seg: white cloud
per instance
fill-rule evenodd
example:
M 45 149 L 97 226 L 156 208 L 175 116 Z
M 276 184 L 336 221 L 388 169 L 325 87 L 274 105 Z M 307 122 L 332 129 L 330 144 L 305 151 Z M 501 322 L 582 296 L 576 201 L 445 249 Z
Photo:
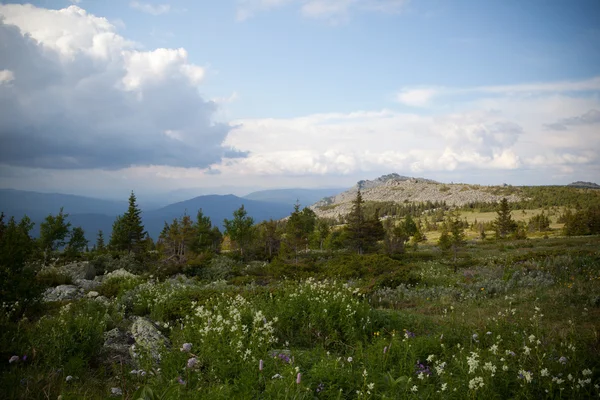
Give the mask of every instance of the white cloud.
M 294 5 L 299 8 L 302 15 L 309 18 L 327 19 L 333 22 L 345 21 L 352 12 L 370 12 L 391 13 L 400 12 L 408 2 L 408 0 L 238 0 L 238 6 L 236 15 L 238 20 L 242 21 L 250 18 L 259 13 L 286 6 Z
M 204 168 L 224 158 L 244 155 L 221 145 L 231 128 L 228 124 L 215 123 L 216 104 L 200 97 L 197 87 L 204 75 L 204 69 L 190 62 L 186 50 L 161 48 L 142 52 L 137 45 L 118 34 L 115 26 L 105 19 L 97 17 L 76 6 L 58 10 L 49 10 L 28 5 L 0 5 L 0 71 L 18 71 L 16 77 L 8 72 L 3 73 L 5 81 L 13 78 L 10 85 L 0 85 L 0 158 L 4 165 L 67 169 L 116 169 L 136 165 L 167 165 Z
M 4 83 L 9 83 L 14 80 L 14 75 L 13 71 L 6 69 L 2 69 L 4 70 L 0 70 L 0 85 Z
M 159 4 L 155 5 L 148 3 L 136 1 L 130 1 L 130 7 L 137 10 L 148 14 L 155 15 L 155 16 L 167 13 L 172 10 L 169 4 Z
M 396 100 L 403 104 L 415 107 L 421 107 L 430 105 L 437 98 L 458 95 L 475 95 L 479 96 L 487 94 L 491 94 L 507 96 L 530 95 L 538 95 L 555 93 L 586 92 L 600 91 L 600 76 L 584 80 L 576 81 L 545 82 L 520 84 L 514 85 L 499 85 L 481 86 L 468 88 L 436 87 L 410 87 L 402 88 L 396 95 Z
M 455 112 L 437 111 L 426 115 L 388 110 L 347 113 L 317 114 L 288 119 L 257 119 L 234 121 L 239 127 L 229 134 L 225 144 L 250 151 L 249 157 L 214 166 L 222 171 L 222 178 L 238 173 L 251 177 L 261 176 L 293 176 L 362 175 L 368 177 L 395 171 L 433 176 L 449 171 L 462 174 L 475 174 L 479 171 L 497 171 L 493 173 L 536 170 L 539 178 L 541 170 L 545 178 L 561 173 L 574 165 L 579 176 L 593 176 L 600 165 L 600 157 L 596 154 L 600 146 L 600 136 L 592 123 L 597 113 L 586 111 L 599 109 L 600 101 L 597 97 L 581 96 L 571 93 L 557 94 L 545 89 L 537 96 L 490 96 L 455 104 Z M 544 125 L 555 120 L 570 121 L 569 133 L 548 131 Z M 569 88 L 587 89 L 590 81 L 572 82 Z M 539 86 L 543 88 L 554 87 L 564 91 L 565 85 L 549 83 Z M 412 104 L 424 104 L 426 96 L 414 96 Z M 514 90 L 519 93 L 529 90 L 515 86 Z M 584 115 L 578 119 L 572 115 Z
M 438 92 L 436 89 L 430 88 L 424 88 L 422 89 L 407 89 L 400 91 L 397 95 L 397 101 L 406 105 L 416 107 L 422 107 L 428 105 L 430 101 Z

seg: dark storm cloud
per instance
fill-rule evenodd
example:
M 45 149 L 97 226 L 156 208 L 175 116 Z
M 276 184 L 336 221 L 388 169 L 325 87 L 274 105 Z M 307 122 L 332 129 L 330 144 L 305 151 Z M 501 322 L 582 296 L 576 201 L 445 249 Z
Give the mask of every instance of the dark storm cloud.
M 0 83 L 0 164 L 16 166 L 61 169 L 118 169 L 135 165 L 161 165 L 204 168 L 221 161 L 222 157 L 245 157 L 246 153 L 222 146 L 223 141 L 232 128 L 229 124 L 212 122 L 217 105 L 203 99 L 185 74 L 176 71 L 156 79 L 148 79 L 133 89 L 124 87 L 123 79 L 128 72 L 122 57 L 95 58 L 81 50 L 68 59 L 20 32 L 17 27 L 5 24 L 0 19 L 0 71 L 10 70 L 15 79 Z

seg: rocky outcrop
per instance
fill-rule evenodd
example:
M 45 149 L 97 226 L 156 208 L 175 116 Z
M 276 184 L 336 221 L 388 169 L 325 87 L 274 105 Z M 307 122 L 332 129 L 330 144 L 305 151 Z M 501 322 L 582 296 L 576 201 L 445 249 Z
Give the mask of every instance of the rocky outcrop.
M 96 275 L 95 268 L 87 261 L 78 262 L 72 263 L 62 266 L 58 268 L 59 272 L 60 272 L 71 277 L 74 282 L 80 279 L 93 280 Z
M 393 202 L 399 204 L 428 202 L 444 202 L 450 206 L 459 206 L 476 202 L 498 202 L 505 196 L 509 202 L 515 202 L 522 199 L 517 190 L 509 187 L 493 187 L 463 184 L 442 184 L 431 180 L 420 178 L 410 178 L 394 174 L 389 174 L 371 181 L 360 181 L 352 188 L 335 196 L 324 199 L 310 207 L 319 217 L 336 218 L 347 215 L 352 210 L 352 202 L 356 197 L 357 191 L 360 189 L 364 201 L 385 202 Z
M 102 349 L 103 359 L 106 365 L 111 365 L 117 363 L 132 364 L 132 360 L 130 352 L 131 346 L 136 342 L 130 333 L 122 331 L 117 328 L 116 328 L 104 333 L 104 337 L 105 341 Z
M 61 301 L 72 300 L 80 298 L 84 296 L 84 290 L 76 286 L 72 285 L 59 285 L 59 286 L 52 288 L 46 290 L 43 295 L 43 301 L 48 302 Z

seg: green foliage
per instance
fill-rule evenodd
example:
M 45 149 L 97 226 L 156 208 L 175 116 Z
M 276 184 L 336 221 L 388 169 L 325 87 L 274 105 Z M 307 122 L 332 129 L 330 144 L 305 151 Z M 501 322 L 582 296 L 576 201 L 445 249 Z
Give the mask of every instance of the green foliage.
M 35 282 L 36 268 L 28 262 L 35 256 L 36 248 L 35 241 L 31 238 L 30 233 L 34 225 L 26 215 L 17 223 L 13 216 L 5 225 L 3 212 L 0 216 L 0 304 L 9 304 L 20 303 L 18 313 L 22 312 L 26 306 L 36 302 L 41 294 L 42 286 Z
M 234 211 L 232 220 L 224 219 L 225 232 L 235 244 L 239 250 L 243 258 L 252 240 L 254 228 L 253 225 L 255 220 L 251 217 L 247 216 L 247 212 L 243 204 L 238 210 Z
M 296 203 L 292 212 L 286 223 L 286 233 L 285 237 L 286 247 L 290 249 L 293 253 L 297 263 L 299 251 L 308 249 L 309 237 L 315 228 L 316 222 L 316 214 L 310 209 L 306 207 L 301 211 L 299 203 Z
M 500 203 L 499 207 L 497 211 L 497 216 L 494 222 L 494 226 L 496 233 L 496 238 L 504 238 L 517 230 L 517 223 L 513 220 L 508 202 L 506 198 L 503 198 Z
M 99 230 L 97 234 L 97 239 L 95 247 L 96 247 L 96 251 L 99 253 L 103 253 L 106 249 L 103 231 L 101 230 Z
M 43 287 L 53 287 L 61 285 L 68 285 L 73 283 L 72 277 L 69 275 L 61 272 L 55 268 L 45 268 L 38 272 L 36 276 L 36 281 L 40 283 Z
M 543 212 L 530 218 L 528 222 L 528 230 L 531 232 L 544 232 L 550 230 L 550 218 Z
M 600 207 L 576 211 L 574 214 L 570 209 L 566 211 L 563 217 L 565 223 L 564 228 L 564 234 L 568 236 L 575 236 L 596 234 L 600 234 Z
M 40 235 L 39 240 L 40 246 L 43 251 L 51 253 L 65 246 L 70 229 L 71 223 L 66 221 L 69 215 L 63 213 L 63 208 L 61 208 L 57 216 L 48 215 L 40 225 Z
M 76 227 L 71 230 L 70 237 L 65 250 L 66 255 L 71 258 L 75 258 L 81 255 L 81 253 L 87 248 L 88 241 L 85 237 L 85 233 L 81 227 Z
M 363 206 L 364 202 L 360 190 L 358 190 L 357 195 L 353 203 L 352 209 L 347 218 L 347 239 L 348 247 L 359 254 L 374 251 L 376 243 L 384 238 L 385 232 L 379 218 L 379 212 L 376 210 L 370 218 L 366 216 Z
M 110 241 L 110 248 L 117 251 L 124 251 L 138 253 L 144 251 L 144 242 L 146 235 L 141 217 L 141 211 L 137 205 L 135 195 L 132 190 L 129 199 L 129 204 L 127 212 L 121 216 L 117 217 L 113 224 L 112 233 Z

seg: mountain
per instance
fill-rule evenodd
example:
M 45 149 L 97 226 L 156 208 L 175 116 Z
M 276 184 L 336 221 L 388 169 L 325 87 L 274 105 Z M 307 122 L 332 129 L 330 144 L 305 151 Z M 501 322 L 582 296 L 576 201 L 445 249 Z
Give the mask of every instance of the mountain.
M 244 196 L 245 199 L 275 203 L 293 205 L 298 201 L 302 207 L 309 206 L 326 197 L 333 196 L 343 191 L 343 188 L 329 188 L 307 189 L 297 189 L 277 189 L 256 191 Z
M 74 214 L 95 214 L 116 215 L 121 214 L 127 210 L 128 205 L 127 201 L 120 201 L 106 200 L 88 197 L 67 194 L 49 193 L 41 193 L 37 192 L 8 189 L 0 189 L 0 211 L 2 211 L 7 215 L 19 218 L 26 214 L 34 220 L 44 218 L 50 214 L 57 214 L 62 206 L 65 213 Z
M 159 209 L 143 213 L 142 217 L 146 229 L 155 240 L 164 226 L 165 221 L 170 222 L 175 218 L 183 216 L 185 212 L 195 220 L 198 209 L 202 209 L 203 213 L 211 218 L 212 223 L 223 230 L 223 219 L 233 219 L 233 212 L 243 204 L 249 216 L 253 217 L 256 223 L 270 219 L 280 219 L 290 214 L 293 209 L 292 205 L 277 203 L 264 202 L 241 198 L 233 195 L 208 195 L 197 197 L 186 201 L 175 203 Z
M 31 235 L 38 236 L 40 223 L 50 214 L 56 215 L 63 206 L 65 214 L 69 214 L 68 221 L 74 226 L 82 226 L 91 245 L 95 242 L 98 230 L 103 230 L 106 240 L 110 237 L 112 226 L 116 216 L 125 213 L 129 203 L 73 195 L 41 193 L 8 189 L 0 189 L 0 210 L 9 217 L 14 216 L 18 219 L 25 215 L 29 216 L 35 225 Z M 142 217 L 145 228 L 153 239 L 157 239 L 163 227 L 165 221 L 170 222 L 175 218 L 182 217 L 186 211 L 194 220 L 198 209 L 202 208 L 204 214 L 210 217 L 213 224 L 223 230 L 223 220 L 233 218 L 233 212 L 243 204 L 251 217 L 257 222 L 267 219 L 280 219 L 290 214 L 293 209 L 293 204 L 273 203 L 242 198 L 232 195 L 207 195 L 172 204 L 154 210 L 142 209 Z
M 445 202 L 449 205 L 462 205 L 475 202 L 497 202 L 505 196 L 509 202 L 522 200 L 519 196 L 503 188 L 463 184 L 445 184 L 422 178 L 414 178 L 403 176 L 393 173 L 371 180 L 361 180 L 352 188 L 335 196 L 323 199 L 310 207 L 319 217 L 335 218 L 347 215 L 352 207 L 352 202 L 356 197 L 356 193 L 360 188 L 362 196 L 365 201 L 402 203 L 439 202 Z
M 596 184 L 597 183 L 589 182 L 577 181 L 566 185 L 569 187 L 579 188 L 592 189 L 600 189 L 600 185 Z

